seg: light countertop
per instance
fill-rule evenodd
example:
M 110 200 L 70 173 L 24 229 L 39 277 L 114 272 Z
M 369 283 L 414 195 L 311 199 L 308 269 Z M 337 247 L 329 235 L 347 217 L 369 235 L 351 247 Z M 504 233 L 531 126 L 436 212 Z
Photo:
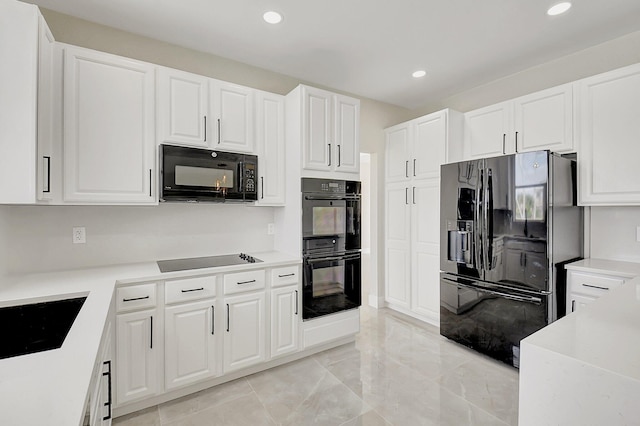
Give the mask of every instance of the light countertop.
M 86 299 L 61 348 L 37 353 L 8 358 L 0 360 L 0 425 L 78 425 L 82 422 L 92 375 L 114 291 L 115 285 L 223 273 L 242 270 L 265 268 L 294 263 L 299 263 L 302 259 L 276 252 L 249 253 L 265 262 L 259 263 L 164 273 L 160 272 L 156 263 L 152 262 L 18 276 L 3 277 L 0 282 L 0 307 L 87 295 Z
M 629 278 L 640 276 L 640 263 L 627 262 L 594 258 L 590 258 L 574 262 L 566 265 L 565 268 L 569 270 L 575 270 L 579 271 L 614 275 Z

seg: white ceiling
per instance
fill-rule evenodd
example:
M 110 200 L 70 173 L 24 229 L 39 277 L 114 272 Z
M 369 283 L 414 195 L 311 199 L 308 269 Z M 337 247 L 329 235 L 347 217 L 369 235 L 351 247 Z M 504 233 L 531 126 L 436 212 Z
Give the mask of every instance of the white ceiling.
M 232 59 L 325 86 L 412 109 L 559 57 L 640 29 L 640 0 L 573 0 L 573 8 L 563 16 L 548 17 L 546 9 L 558 1 L 552 0 L 196 0 L 28 0 L 43 7 L 120 29 Z M 261 15 L 267 10 L 277 10 L 285 16 L 283 22 L 276 26 L 265 24 Z M 424 68 L 428 75 L 420 79 L 411 78 L 411 72 Z

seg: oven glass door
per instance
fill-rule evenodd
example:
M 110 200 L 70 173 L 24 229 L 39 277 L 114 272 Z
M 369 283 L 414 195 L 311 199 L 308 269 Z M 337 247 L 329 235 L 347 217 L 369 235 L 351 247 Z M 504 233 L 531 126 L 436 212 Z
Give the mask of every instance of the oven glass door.
M 547 323 L 547 312 L 550 296 L 541 294 L 533 295 L 515 291 L 488 287 L 487 283 L 479 282 L 448 275 L 442 273 L 440 283 L 441 302 L 440 315 L 440 331 L 443 336 L 511 365 L 519 368 L 519 353 L 520 341 L 527 336 L 544 327 Z
M 333 237 L 343 237 L 345 233 L 347 217 L 345 200 L 341 199 L 313 199 L 307 196 L 303 202 L 303 238 Z
M 349 309 L 358 308 L 361 304 L 361 257 L 360 252 L 338 256 L 316 257 L 306 257 L 304 268 L 303 303 L 303 319 L 308 319 Z

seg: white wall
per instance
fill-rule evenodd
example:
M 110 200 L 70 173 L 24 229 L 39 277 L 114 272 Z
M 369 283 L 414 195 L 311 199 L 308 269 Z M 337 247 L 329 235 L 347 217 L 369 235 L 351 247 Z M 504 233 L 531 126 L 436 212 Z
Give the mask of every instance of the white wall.
M 636 229 L 640 224 L 640 207 L 591 207 L 590 244 L 590 257 L 635 262 L 640 262 L 640 242 L 636 242 Z
M 223 254 L 243 251 L 248 252 L 273 250 L 273 236 L 267 236 L 267 224 L 273 222 L 274 208 L 229 204 L 162 204 L 158 206 L 141 207 L 127 206 L 0 206 L 0 253 L 5 273 L 17 273 L 58 270 L 174 258 Z M 73 226 L 86 226 L 87 244 L 73 244 L 71 238 Z

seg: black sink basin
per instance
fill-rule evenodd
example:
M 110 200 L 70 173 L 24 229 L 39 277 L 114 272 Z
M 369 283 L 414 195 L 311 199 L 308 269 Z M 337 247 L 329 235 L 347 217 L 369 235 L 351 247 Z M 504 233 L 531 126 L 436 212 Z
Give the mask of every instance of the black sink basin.
M 87 297 L 67 299 L 0 308 L 0 350 L 0 359 L 60 348 Z

